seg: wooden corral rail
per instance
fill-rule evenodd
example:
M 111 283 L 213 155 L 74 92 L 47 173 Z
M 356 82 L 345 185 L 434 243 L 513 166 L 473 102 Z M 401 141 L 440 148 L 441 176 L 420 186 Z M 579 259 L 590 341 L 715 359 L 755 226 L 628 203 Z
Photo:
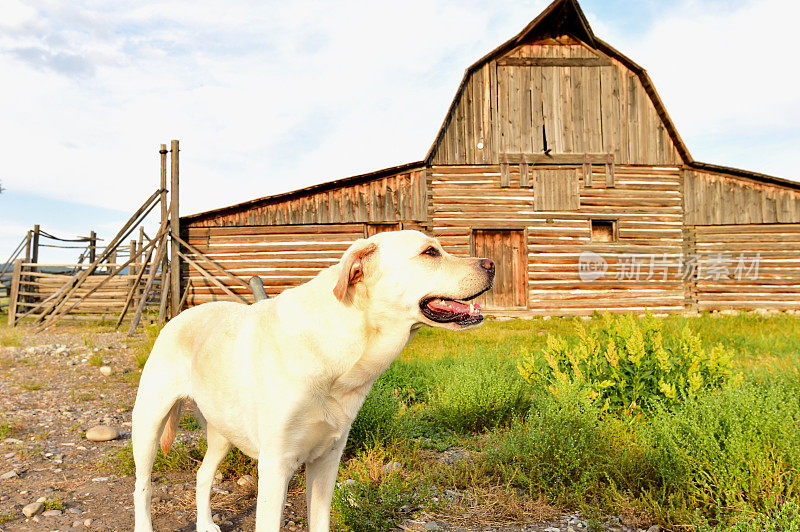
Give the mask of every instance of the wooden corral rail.
M 120 313 L 137 277 L 136 272 L 140 271 L 142 264 L 131 264 L 129 273 L 116 275 L 113 279 L 107 279 L 107 275 L 99 274 L 88 277 L 80 287 L 70 293 L 65 304 L 70 307 L 76 305 L 68 312 L 72 315 L 85 318 L 98 317 L 111 317 Z M 56 273 L 31 270 L 56 266 L 37 263 L 19 263 L 20 271 L 14 278 L 12 289 L 14 293 L 14 313 L 10 312 L 9 321 L 11 322 L 29 310 L 40 306 L 42 302 L 50 298 L 75 276 L 71 273 Z M 84 264 L 61 264 L 57 267 L 79 268 L 87 266 Z M 111 268 L 119 268 L 118 264 L 103 264 Z M 150 294 L 150 298 L 158 298 L 159 291 Z M 142 291 L 140 286 L 135 297 L 140 297 Z M 84 297 L 93 290 L 92 298 Z

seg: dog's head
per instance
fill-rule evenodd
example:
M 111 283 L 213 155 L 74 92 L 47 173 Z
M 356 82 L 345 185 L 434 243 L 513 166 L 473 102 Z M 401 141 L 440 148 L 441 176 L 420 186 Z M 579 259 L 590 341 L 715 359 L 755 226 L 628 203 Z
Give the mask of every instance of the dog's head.
M 491 288 L 495 274 L 494 262 L 486 258 L 460 258 L 447 253 L 437 240 L 417 231 L 404 230 L 380 233 L 367 239 L 360 239 L 347 250 L 339 264 L 339 276 L 334 291 L 335 297 L 346 304 L 357 304 L 383 314 L 390 313 L 396 318 L 418 324 L 443 327 L 457 330 L 479 325 L 483 320 L 479 307 L 468 302 Z

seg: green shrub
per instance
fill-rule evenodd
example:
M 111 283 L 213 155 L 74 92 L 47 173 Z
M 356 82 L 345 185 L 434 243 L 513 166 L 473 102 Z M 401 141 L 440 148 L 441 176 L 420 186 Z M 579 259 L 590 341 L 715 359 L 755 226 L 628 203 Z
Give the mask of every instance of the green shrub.
M 352 532 L 387 532 L 400 523 L 404 515 L 414 503 L 415 497 L 402 483 L 398 477 L 391 475 L 387 478 L 373 482 L 357 480 L 351 485 L 343 484 L 338 485 L 335 491 L 333 501 L 333 507 L 337 514 L 339 524 Z
M 595 500 L 602 496 L 604 486 L 613 485 L 625 487 L 641 485 L 648 473 L 648 467 L 642 461 L 637 445 L 626 433 L 626 427 L 622 422 L 603 416 L 601 411 L 577 386 L 567 383 L 560 383 L 556 394 L 543 396 L 536 399 L 525 420 L 515 422 L 506 429 L 493 432 L 486 460 L 492 474 L 503 482 L 524 490 L 535 497 L 543 495 L 553 502 L 571 504 L 583 504 L 588 499 Z
M 391 387 L 378 380 L 371 391 L 367 396 L 361 409 L 353 422 L 349 433 L 346 452 L 350 454 L 377 443 L 384 442 L 393 438 L 397 435 L 398 427 L 398 418 L 402 404 Z
M 759 514 L 749 519 L 743 517 L 737 520 L 734 524 L 723 527 L 721 526 L 713 527 L 708 524 L 707 520 L 702 518 L 698 519 L 697 532 L 720 532 L 724 531 L 733 532 L 796 532 L 800 530 L 800 506 L 795 502 L 791 501 L 782 505 L 778 511 L 767 514 Z
M 669 496 L 661 501 L 661 505 L 698 509 L 707 517 L 723 522 L 734 511 L 750 510 L 766 514 L 774 511 L 784 501 L 798 500 L 800 495 L 800 386 L 794 378 L 774 378 L 764 383 L 749 381 L 740 386 L 726 388 L 717 393 L 697 397 L 670 411 L 664 408 L 656 409 L 648 423 L 638 427 L 640 438 L 649 451 L 648 461 L 654 468 L 656 481 Z
M 649 316 L 619 315 L 606 314 L 599 321 L 600 325 L 588 330 L 582 323 L 576 322 L 577 342 L 568 342 L 561 337 L 549 336 L 541 357 L 528 356 L 519 364 L 518 369 L 523 378 L 538 389 L 553 392 L 557 389 L 556 383 L 576 383 L 585 388 L 588 397 L 601 407 L 604 412 L 633 417 L 655 402 L 675 404 L 728 382 L 737 382 L 742 378 L 732 370 L 732 353 L 718 345 L 707 349 L 686 325 L 673 341 L 665 342 L 662 333 L 662 321 Z
M 459 433 L 478 432 L 496 427 L 527 411 L 531 402 L 529 388 L 513 372 L 513 364 L 508 361 L 476 356 L 468 358 L 462 358 L 448 366 L 440 364 L 430 389 L 428 401 L 420 411 L 421 419 L 440 431 L 449 430 Z

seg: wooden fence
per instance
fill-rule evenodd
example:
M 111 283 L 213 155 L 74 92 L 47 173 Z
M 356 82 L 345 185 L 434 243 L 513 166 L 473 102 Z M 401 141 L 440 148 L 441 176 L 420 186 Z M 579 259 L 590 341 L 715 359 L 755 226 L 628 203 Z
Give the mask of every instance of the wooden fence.
M 63 304 L 68 310 L 67 314 L 76 319 L 106 319 L 115 318 L 122 313 L 129 296 L 135 305 L 140 302 L 144 287 L 140 284 L 142 263 L 133 263 L 128 266 L 127 272 L 110 278 L 108 274 L 100 273 L 88 276 L 84 282 L 66 298 Z M 86 264 L 68 264 L 48 265 L 15 261 L 9 289 L 9 324 L 15 324 L 21 317 L 30 316 L 36 317 L 36 309 L 55 296 L 66 285 L 72 282 L 76 275 L 75 271 L 53 272 L 53 268 L 67 268 L 79 271 Z M 157 304 L 160 299 L 160 282 L 156 279 L 153 289 L 149 292 L 147 304 Z M 103 264 L 110 269 L 120 268 L 119 264 Z M 149 273 L 150 266 L 145 266 L 145 274 Z

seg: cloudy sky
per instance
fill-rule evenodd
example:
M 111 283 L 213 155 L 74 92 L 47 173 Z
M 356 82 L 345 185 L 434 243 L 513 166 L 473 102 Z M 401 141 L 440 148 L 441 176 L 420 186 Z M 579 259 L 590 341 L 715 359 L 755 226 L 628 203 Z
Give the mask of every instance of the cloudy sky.
M 94 229 L 108 238 L 158 185 L 158 143 L 181 140 L 181 212 L 187 214 L 422 158 L 428 150 L 466 67 L 525 26 L 548 4 L 543 0 L 494 0 L 490 1 L 406 0 L 402 2 L 241 1 L 211 2 L 177 0 L 151 2 L 0 0 L 0 181 L 7 190 L 0 195 L 0 262 L 35 222 L 54 235 L 73 236 Z M 800 74 L 791 65 L 798 51 L 794 23 L 800 16 L 800 3 L 793 0 L 584 0 L 581 4 L 596 34 L 647 68 L 694 158 L 800 180 Z M 57 260 L 53 250 L 45 250 L 43 260 Z

